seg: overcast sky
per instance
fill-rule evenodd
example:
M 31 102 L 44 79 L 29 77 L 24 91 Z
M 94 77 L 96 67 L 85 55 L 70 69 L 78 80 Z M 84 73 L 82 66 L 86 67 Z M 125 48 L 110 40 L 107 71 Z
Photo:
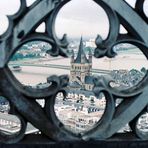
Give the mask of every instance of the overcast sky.
M 88 38 L 95 38 L 97 34 L 101 34 L 103 38 L 107 37 L 109 27 L 108 24 L 108 20 L 106 15 L 104 11 L 101 7 L 91 0 L 72 0 L 72 1 L 66 4 L 60 11 L 57 18 L 56 23 L 56 27 L 55 25 L 57 35 L 61 38 L 62 34 L 67 33 L 69 38 L 74 38 L 79 37 L 82 35 Z M 8 15 L 13 14 L 18 11 L 20 5 L 20 1 L 18 0 L 1 0 L 0 3 L 0 34 L 1 34 L 7 29 L 8 25 L 8 21 L 5 15 Z M 145 0 L 145 8 L 144 8 L 147 14 L 148 14 L 148 0 Z M 135 0 L 125 0 L 128 1 L 133 7 L 135 3 Z M 30 5 L 34 0 L 27 0 L 27 4 Z M 41 26 L 39 30 L 43 30 L 44 27 Z

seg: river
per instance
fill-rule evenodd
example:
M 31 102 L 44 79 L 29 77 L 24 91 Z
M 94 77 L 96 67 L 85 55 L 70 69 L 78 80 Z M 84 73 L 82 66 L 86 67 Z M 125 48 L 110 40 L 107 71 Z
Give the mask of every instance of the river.
M 106 58 L 101 58 L 99 59 L 93 58 L 93 67 L 94 69 L 113 70 L 125 69 L 130 70 L 134 68 L 135 69 L 139 70 L 143 67 L 147 68 L 148 70 L 148 63 L 145 57 L 141 54 L 133 54 L 131 53 L 127 55 L 128 54 L 120 54 L 115 58 L 111 59 L 104 57 Z M 65 69 L 61 69 L 48 67 L 42 67 L 26 66 L 22 66 L 22 71 L 20 72 L 13 72 L 13 73 L 20 82 L 26 85 L 35 85 L 37 84 L 46 82 L 47 77 L 48 77 L 52 75 L 57 75 L 70 74 L 70 70 Z M 66 66 L 70 66 L 70 58 L 60 58 L 56 60 L 39 60 L 34 63 L 35 64 L 39 64 L 43 65 L 43 66 L 48 64 L 57 65 L 61 65 L 61 68 L 64 64 Z M 32 62 L 31 64 L 33 64 Z M 18 63 L 19 65 L 19 62 Z

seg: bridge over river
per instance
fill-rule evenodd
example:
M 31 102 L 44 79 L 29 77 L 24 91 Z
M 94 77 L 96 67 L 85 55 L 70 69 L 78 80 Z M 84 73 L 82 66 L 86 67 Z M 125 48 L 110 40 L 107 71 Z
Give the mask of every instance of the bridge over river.
M 60 69 L 69 70 L 70 72 L 70 66 L 61 65 L 49 64 L 30 64 L 26 63 L 28 64 L 24 63 L 21 63 L 17 64 L 9 64 L 9 66 L 23 66 L 38 67 L 53 68 Z M 96 69 L 92 69 L 92 72 L 95 74 L 109 74 L 112 72 L 110 70 Z

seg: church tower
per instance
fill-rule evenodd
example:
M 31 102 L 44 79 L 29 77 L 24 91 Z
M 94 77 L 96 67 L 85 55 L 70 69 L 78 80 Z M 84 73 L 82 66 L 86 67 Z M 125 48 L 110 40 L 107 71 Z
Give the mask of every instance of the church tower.
M 83 49 L 84 48 L 83 41 L 82 37 L 81 37 L 78 53 L 76 58 L 74 58 L 74 53 L 72 53 L 71 60 L 71 65 L 70 78 L 70 82 L 78 82 L 80 85 L 84 85 L 85 84 L 85 80 L 86 76 L 90 76 L 93 74 L 91 73 L 92 67 L 92 57 L 91 50 L 88 55 L 88 60 L 85 53 Z

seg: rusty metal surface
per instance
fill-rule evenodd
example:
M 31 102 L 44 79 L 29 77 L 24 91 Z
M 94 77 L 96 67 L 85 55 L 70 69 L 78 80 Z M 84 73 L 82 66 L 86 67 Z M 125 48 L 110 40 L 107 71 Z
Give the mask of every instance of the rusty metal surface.
M 21 120 L 21 128 L 20 132 L 12 136 L 5 135 L 0 132 L 0 142 L 7 143 L 15 143 L 19 141 L 23 138 L 25 131 L 27 122 L 31 123 L 50 139 L 57 141 L 62 141 L 97 140 L 106 139 L 110 137 L 126 124 L 129 122 L 132 130 L 139 138 L 148 140 L 148 132 L 144 135 L 136 129 L 137 120 L 146 108 L 148 103 L 148 72 L 140 83 L 130 89 L 122 90 L 114 89 L 109 86 L 110 78 L 104 77 L 96 77 L 94 82 L 95 86 L 93 90 L 97 97 L 102 91 L 107 99 L 107 104 L 105 112 L 99 123 L 91 130 L 83 134 L 76 135 L 69 132 L 63 127 L 56 117 L 54 111 L 54 106 L 55 96 L 57 92 L 62 90 L 68 83 L 68 76 L 64 75 L 59 77 L 57 76 L 52 76 L 47 79 L 47 81 L 52 83 L 48 88 L 40 90 L 23 86 L 13 75 L 7 65 L 10 59 L 19 48 L 23 44 L 29 41 L 39 40 L 47 42 L 53 47 L 49 55 L 67 57 L 67 48 L 68 44 L 66 36 L 65 34 L 61 40 L 56 36 L 54 28 L 56 16 L 61 8 L 71 0 L 36 0 L 36 2 L 29 7 L 26 6 L 26 0 L 21 0 L 21 6 L 18 12 L 12 16 L 8 16 L 9 20 L 9 27 L 6 33 L 0 36 L 0 91 L 1 95 L 7 98 L 14 109 L 9 111 Z M 103 40 L 100 35 L 97 36 L 96 41 L 97 48 L 95 50 L 94 56 L 98 58 L 106 56 L 113 58 L 116 54 L 113 50 L 113 46 L 114 46 L 120 43 L 130 43 L 138 47 L 143 53 L 148 60 L 148 20 L 143 10 L 143 6 L 144 0 L 137 0 L 135 9 L 130 7 L 124 0 L 93 0 L 104 9 L 108 17 L 110 24 L 110 30 L 107 39 Z M 46 22 L 46 31 L 43 33 L 36 33 L 35 30 L 42 22 Z M 45 99 L 45 106 L 43 109 L 36 101 L 36 99 Z M 123 25 L 126 29 L 128 33 L 126 34 L 120 34 L 119 31 L 120 25 Z M 121 104 L 117 107 L 115 107 L 115 102 L 117 98 L 122 98 L 123 100 Z M 49 106 L 50 110 L 46 110 Z

